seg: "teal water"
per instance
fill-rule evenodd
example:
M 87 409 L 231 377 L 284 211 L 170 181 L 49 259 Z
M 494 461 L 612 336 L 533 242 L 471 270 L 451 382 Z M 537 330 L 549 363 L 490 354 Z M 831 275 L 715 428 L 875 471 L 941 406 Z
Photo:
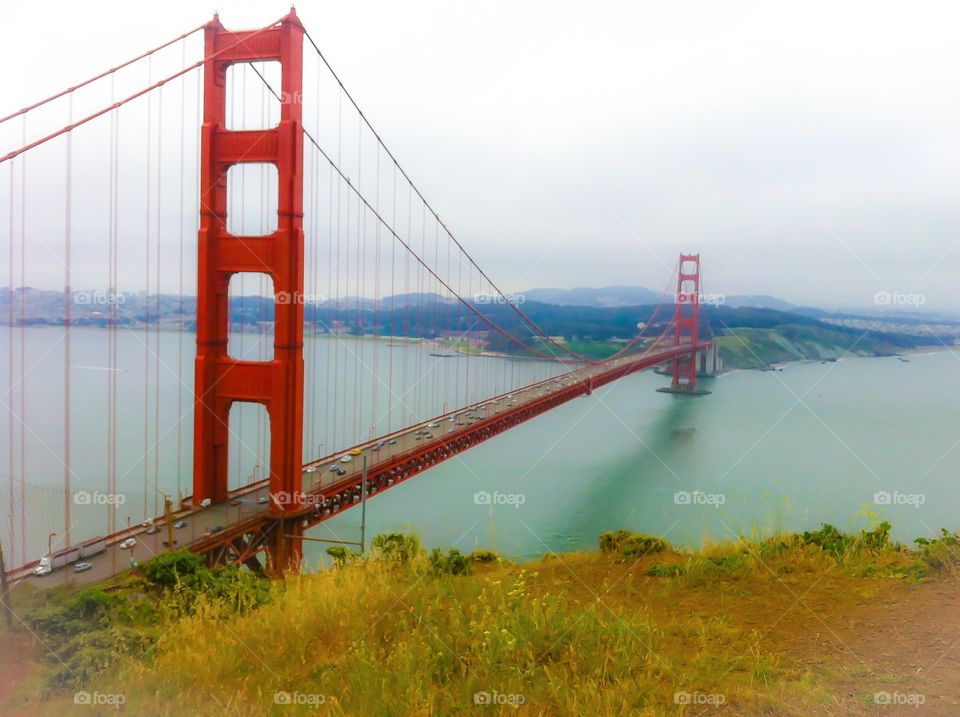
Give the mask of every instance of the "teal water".
M 399 530 L 417 532 L 426 545 L 494 549 L 515 558 L 531 558 L 547 552 L 595 547 L 598 533 L 620 527 L 663 535 L 678 545 L 695 545 L 747 533 L 808 529 L 827 521 L 841 527 L 863 526 L 878 518 L 891 520 L 897 540 L 931 535 L 942 527 L 959 528 L 960 410 L 956 354 L 939 352 L 909 358 L 854 358 L 834 363 L 794 363 L 781 372 L 733 372 L 707 382 L 713 394 L 695 398 L 656 393 L 668 380 L 651 372 L 631 376 L 531 421 L 368 501 L 366 535 Z M 432 359 L 429 347 L 395 347 L 354 339 L 315 338 L 305 347 L 312 379 L 305 453 L 330 452 L 377 433 L 479 398 L 496 383 L 523 384 L 557 371 L 551 364 L 498 360 Z M 0 534 L 10 555 L 31 559 L 44 551 L 48 533 L 63 526 L 63 354 L 59 329 L 26 329 L 25 414 L 20 416 L 19 333 L 11 352 L 6 329 L 0 331 L 2 399 L 0 414 Z M 148 399 L 160 394 L 160 412 L 144 411 L 144 347 L 142 334 L 121 333 L 118 350 L 118 487 L 126 499 L 116 512 L 117 526 L 154 512 L 159 490 L 190 493 L 192 337 L 163 332 L 148 354 Z M 94 330 L 72 331 L 72 488 L 106 490 L 106 333 Z M 254 406 L 231 415 L 231 430 L 243 439 L 232 452 L 231 485 L 242 485 L 262 469 L 266 429 Z M 105 505 L 73 509 L 73 541 L 100 534 L 108 524 Z M 312 530 L 311 536 L 358 541 L 360 510 L 353 509 Z M 382 377 L 392 361 L 393 390 L 416 381 L 430 389 L 390 402 L 388 388 L 371 378 L 373 363 Z M 358 399 L 333 378 L 332 362 L 353 367 L 350 379 L 367 393 Z M 256 358 L 256 337 L 241 337 L 238 349 Z M 308 564 L 322 561 L 323 545 L 307 545 Z M 16 384 L 10 393 L 6 376 L 12 358 Z M 477 492 L 494 495 L 491 504 L 476 503 Z M 31 538 L 24 546 L 17 541 L 21 524 Z M 160 359 L 160 392 L 155 384 L 156 356 Z M 375 392 L 379 401 L 375 416 L 370 400 Z
M 667 379 L 649 372 L 628 377 L 588 397 L 574 401 L 434 469 L 368 503 L 368 533 L 398 530 L 416 531 L 427 545 L 456 545 L 462 549 L 493 548 L 513 557 L 530 558 L 552 551 L 594 548 L 601 531 L 623 528 L 663 535 L 676 544 L 691 545 L 749 534 L 814 528 L 827 521 L 839 527 L 864 526 L 879 518 L 893 522 L 895 538 L 904 541 L 933 534 L 941 527 L 960 528 L 958 483 L 960 422 L 956 376 L 958 356 L 944 352 L 912 357 L 908 364 L 893 358 L 857 358 L 829 364 L 792 364 L 780 372 L 735 371 L 708 382 L 712 395 L 694 398 L 656 393 Z M 358 533 L 359 514 L 347 512 L 314 531 L 348 539 Z M 473 495 L 478 490 L 524 495 L 523 504 L 475 505 Z M 686 505 L 674 502 L 677 491 L 723 496 L 722 500 L 695 499 Z M 888 504 L 874 502 L 876 493 L 896 495 Z M 922 505 L 906 502 L 911 494 L 921 494 Z

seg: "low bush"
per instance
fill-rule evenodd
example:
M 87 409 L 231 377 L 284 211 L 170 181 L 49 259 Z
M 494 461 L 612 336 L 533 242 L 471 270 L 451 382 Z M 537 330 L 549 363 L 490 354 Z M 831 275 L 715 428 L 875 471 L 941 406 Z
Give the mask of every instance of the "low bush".
M 668 541 L 658 536 L 653 536 L 621 529 L 616 531 L 606 532 L 600 535 L 599 542 L 600 552 L 608 554 L 612 554 L 624 560 L 641 558 L 645 555 L 667 551 L 671 547 Z

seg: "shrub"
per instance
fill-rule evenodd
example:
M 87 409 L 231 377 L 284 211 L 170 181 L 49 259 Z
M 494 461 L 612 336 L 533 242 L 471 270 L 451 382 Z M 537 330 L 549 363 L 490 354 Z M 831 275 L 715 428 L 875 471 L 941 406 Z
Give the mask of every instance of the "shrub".
M 670 543 L 661 537 L 632 532 L 623 529 L 604 533 L 599 537 L 599 546 L 602 553 L 614 554 L 623 559 L 638 559 L 648 554 L 663 552 L 670 549 Z
M 360 554 L 342 546 L 332 546 L 326 549 L 326 553 L 334 560 L 334 564 L 339 567 L 343 567 L 345 565 L 356 561 L 360 556 Z
M 918 547 L 919 558 L 926 565 L 935 570 L 942 571 L 953 570 L 960 562 L 960 534 L 950 532 L 945 529 L 941 529 L 940 537 L 934 539 L 918 538 L 913 541 Z
M 208 571 L 201 556 L 184 549 L 160 554 L 140 566 L 140 571 L 144 578 L 150 585 L 160 588 L 170 588 L 181 582 L 194 585 L 204 582 L 205 575 Z
M 852 537 L 843 533 L 830 524 L 824 523 L 819 531 L 804 531 L 802 538 L 804 544 L 808 544 L 815 545 L 821 548 L 824 552 L 828 552 L 837 557 L 842 557 L 851 548 L 853 541 Z
M 802 543 L 815 545 L 838 558 L 842 558 L 852 551 L 864 548 L 875 551 L 880 551 L 891 547 L 890 536 L 891 523 L 884 521 L 872 530 L 861 530 L 859 535 L 846 534 L 838 530 L 832 525 L 824 523 L 819 531 L 805 531 L 802 536 Z
M 407 535 L 400 533 L 392 533 L 388 534 L 379 534 L 374 537 L 372 544 L 374 554 L 380 559 L 386 562 L 392 562 L 402 564 L 406 564 L 421 556 L 423 552 L 418 536 L 412 535 Z
M 646 574 L 651 577 L 663 577 L 661 578 L 677 577 L 681 575 L 685 572 L 684 566 L 681 564 L 671 564 L 667 565 L 653 565 L 648 569 Z
M 430 569 L 430 573 L 434 575 L 467 575 L 471 572 L 468 558 L 455 548 L 450 548 L 445 556 L 439 548 L 434 548 L 429 558 Z
M 487 550 L 477 550 L 470 553 L 467 557 L 470 562 L 475 563 L 482 563 L 505 562 L 505 559 L 493 551 Z

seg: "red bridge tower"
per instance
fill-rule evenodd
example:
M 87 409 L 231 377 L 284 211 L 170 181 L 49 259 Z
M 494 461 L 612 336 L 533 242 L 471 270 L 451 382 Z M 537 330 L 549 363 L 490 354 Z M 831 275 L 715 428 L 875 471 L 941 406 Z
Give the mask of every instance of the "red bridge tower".
M 678 267 L 678 278 L 674 319 L 675 327 L 675 343 L 697 345 L 698 341 L 700 297 L 700 254 L 690 255 L 681 254 Z M 698 353 L 694 351 L 673 361 L 671 390 L 675 392 L 696 393 Z
M 277 25 L 263 30 L 237 32 L 225 31 L 217 16 L 205 28 L 204 93 L 200 156 L 200 214 L 197 311 L 197 351 L 195 368 L 194 507 L 207 499 L 218 503 L 227 500 L 229 412 L 233 402 L 256 402 L 266 407 L 270 425 L 270 508 L 273 526 L 270 535 L 257 538 L 266 545 L 272 574 L 300 568 L 302 521 L 285 517 L 302 508 L 303 304 L 299 299 L 304 289 L 303 184 L 302 70 L 303 27 L 293 10 Z M 228 289 L 231 276 L 241 272 L 265 273 L 272 278 L 275 294 L 286 299 L 275 303 L 274 358 L 263 362 L 236 360 L 228 355 L 229 318 Z M 282 68 L 280 125 L 270 130 L 226 130 L 226 73 L 230 64 L 278 60 Z M 277 230 L 267 236 L 238 236 L 227 233 L 227 170 L 240 163 L 271 163 L 278 169 L 279 190 Z

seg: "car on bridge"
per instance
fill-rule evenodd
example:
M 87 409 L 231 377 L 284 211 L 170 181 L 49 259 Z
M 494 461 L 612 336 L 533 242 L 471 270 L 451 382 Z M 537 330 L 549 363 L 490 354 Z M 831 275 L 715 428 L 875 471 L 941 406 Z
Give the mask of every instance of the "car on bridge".
M 123 541 L 119 544 L 119 548 L 124 550 L 133 548 L 137 542 L 136 538 L 131 537 Z

